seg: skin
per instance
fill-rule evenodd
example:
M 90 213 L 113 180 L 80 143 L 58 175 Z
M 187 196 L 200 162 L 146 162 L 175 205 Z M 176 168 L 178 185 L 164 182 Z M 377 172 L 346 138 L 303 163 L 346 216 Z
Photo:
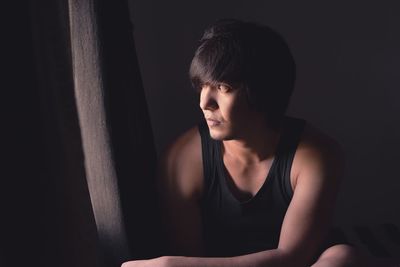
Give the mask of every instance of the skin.
M 211 258 L 203 257 L 203 247 L 200 206 L 200 201 L 203 191 L 203 171 L 200 136 L 197 127 L 193 127 L 180 136 L 167 150 L 159 164 L 159 191 L 162 201 L 166 231 L 171 255 L 148 260 L 124 262 L 123 267 L 148 266 L 263 266 L 273 267 L 286 266 L 297 267 L 312 266 L 316 267 L 345 266 L 374 266 L 371 261 L 367 263 L 362 261 L 353 248 L 346 245 L 337 245 L 329 248 L 320 255 L 316 254 L 328 231 L 344 166 L 343 156 L 340 147 L 335 141 L 312 126 L 307 124 L 295 154 L 290 175 L 294 195 L 284 218 L 278 248 L 240 256 L 225 258 Z M 232 89 L 229 85 L 221 83 L 217 85 L 204 85 L 200 93 L 200 107 L 206 119 L 212 119 L 218 122 L 208 121 L 211 138 L 223 141 L 223 160 L 230 177 L 229 183 L 233 194 L 240 200 L 245 200 L 254 195 L 260 188 L 271 165 L 281 133 L 281 129 L 272 130 L 266 127 L 264 116 L 249 107 L 241 90 Z

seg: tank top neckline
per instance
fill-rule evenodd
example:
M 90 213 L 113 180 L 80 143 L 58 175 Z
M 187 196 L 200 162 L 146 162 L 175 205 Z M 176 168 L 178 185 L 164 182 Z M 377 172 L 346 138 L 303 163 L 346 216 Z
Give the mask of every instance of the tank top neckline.
M 216 146 L 217 152 L 217 163 L 218 167 L 217 170 L 219 173 L 219 179 L 223 189 L 231 200 L 239 205 L 247 205 L 255 201 L 265 188 L 270 184 L 273 177 L 272 173 L 275 173 L 276 166 L 279 159 L 279 152 L 281 149 L 286 128 L 284 123 L 283 123 L 278 142 L 275 148 L 274 154 L 271 165 L 266 175 L 262 184 L 255 194 L 251 197 L 243 201 L 239 200 L 233 193 L 231 189 L 230 189 L 228 185 L 227 180 L 228 171 L 223 160 L 222 145 L 223 145 L 222 141 L 218 141 Z

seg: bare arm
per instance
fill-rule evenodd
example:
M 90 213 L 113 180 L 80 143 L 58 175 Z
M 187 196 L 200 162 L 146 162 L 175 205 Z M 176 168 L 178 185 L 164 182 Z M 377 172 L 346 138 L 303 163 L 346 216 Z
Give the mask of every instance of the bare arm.
M 318 136 L 310 136 L 299 147 L 292 167 L 295 177 L 295 186 L 294 195 L 288 209 L 282 226 L 279 244 L 279 248 L 290 254 L 292 259 L 299 262 L 299 266 L 304 266 L 310 262 L 316 255 L 329 230 L 341 178 L 343 174 L 344 166 L 343 156 L 339 146 L 333 141 L 324 137 L 322 141 Z

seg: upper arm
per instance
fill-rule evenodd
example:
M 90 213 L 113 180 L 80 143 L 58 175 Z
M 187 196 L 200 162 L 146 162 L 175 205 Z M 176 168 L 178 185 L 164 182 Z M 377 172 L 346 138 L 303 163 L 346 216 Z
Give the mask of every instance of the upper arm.
M 296 175 L 295 180 L 295 186 L 293 198 L 286 213 L 282 227 L 279 244 L 279 248 L 289 252 L 298 260 L 308 263 L 314 258 L 329 230 L 332 216 L 336 201 L 336 197 L 344 167 L 343 154 L 338 144 L 327 136 L 313 135 L 306 134 L 304 140 L 300 143 L 295 155 L 292 167 L 292 175 Z
M 196 126 L 177 139 L 167 150 L 159 162 L 158 175 L 158 191 L 160 195 L 163 218 L 163 223 L 168 245 L 168 252 L 177 255 L 201 255 L 202 251 L 202 238 L 201 226 L 200 197 L 202 193 L 202 184 L 203 176 L 200 137 Z

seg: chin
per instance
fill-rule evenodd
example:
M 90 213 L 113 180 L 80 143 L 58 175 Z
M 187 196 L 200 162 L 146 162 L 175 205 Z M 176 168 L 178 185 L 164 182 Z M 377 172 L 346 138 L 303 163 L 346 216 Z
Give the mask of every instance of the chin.
M 227 140 L 231 140 L 233 139 L 233 135 L 229 133 L 226 133 L 226 132 L 214 129 L 211 129 L 209 128 L 210 137 L 215 140 L 220 141 Z

